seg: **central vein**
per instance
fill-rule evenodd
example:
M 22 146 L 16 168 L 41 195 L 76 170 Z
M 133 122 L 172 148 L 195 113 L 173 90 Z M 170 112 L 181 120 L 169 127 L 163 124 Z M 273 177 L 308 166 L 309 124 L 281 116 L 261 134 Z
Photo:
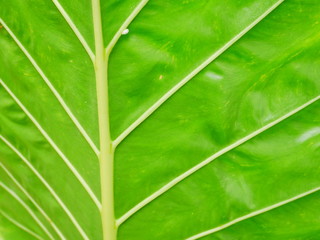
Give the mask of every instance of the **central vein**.
M 114 208 L 114 196 L 113 165 L 114 153 L 110 136 L 109 111 L 108 84 L 108 56 L 104 48 L 101 18 L 100 0 L 92 0 L 93 22 L 94 27 L 95 49 L 95 55 L 96 57 L 94 62 L 97 94 L 98 111 L 99 129 L 100 151 L 99 157 L 100 165 L 101 200 L 102 200 L 101 216 L 103 232 L 103 240 L 116 240 L 117 236 L 117 229 L 115 221 Z

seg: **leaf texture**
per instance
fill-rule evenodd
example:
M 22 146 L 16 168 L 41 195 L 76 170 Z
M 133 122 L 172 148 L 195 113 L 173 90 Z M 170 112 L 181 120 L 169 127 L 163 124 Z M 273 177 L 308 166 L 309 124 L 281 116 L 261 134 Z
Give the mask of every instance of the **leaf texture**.
M 100 160 L 103 144 L 99 105 L 98 60 L 101 53 L 107 60 L 108 97 L 105 103 L 109 108 L 110 138 L 114 151 L 114 212 L 118 240 L 247 239 L 283 240 L 319 239 L 319 215 L 320 103 L 320 29 L 319 18 L 320 6 L 317 0 L 228 0 L 224 1 L 164 0 L 100 1 L 103 48 L 102 53 L 97 45 L 97 29 L 93 20 L 94 0 L 27 0 L 0 1 L 0 238 L 7 240 L 24 239 L 73 239 L 108 240 L 100 214 L 100 210 L 108 207 L 101 199 L 105 186 L 100 177 L 100 173 L 105 173 Z

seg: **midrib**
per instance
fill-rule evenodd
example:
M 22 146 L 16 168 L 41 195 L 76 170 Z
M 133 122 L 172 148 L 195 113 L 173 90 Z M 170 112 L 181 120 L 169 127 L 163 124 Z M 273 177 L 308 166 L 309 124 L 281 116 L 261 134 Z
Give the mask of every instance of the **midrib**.
M 101 217 L 103 232 L 103 240 L 116 240 L 117 236 L 117 230 L 114 212 L 113 165 L 114 153 L 110 136 L 109 111 L 108 82 L 107 71 L 109 54 L 105 52 L 104 47 L 101 16 L 100 0 L 92 0 L 93 22 L 94 27 L 95 49 L 95 59 L 94 64 L 96 83 L 98 110 L 99 129 L 100 151 L 99 157 L 100 165 L 100 173 L 101 195 L 102 206 L 101 211 Z

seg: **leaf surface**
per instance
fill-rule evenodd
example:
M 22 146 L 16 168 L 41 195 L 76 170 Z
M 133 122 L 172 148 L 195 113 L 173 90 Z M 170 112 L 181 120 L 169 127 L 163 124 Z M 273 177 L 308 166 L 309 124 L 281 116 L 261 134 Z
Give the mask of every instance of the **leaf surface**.
M 298 0 L 196 1 L 192 0 L 170 1 L 139 0 L 129 1 L 101 1 L 101 32 L 97 35 L 93 1 L 65 0 L 40 1 L 0 0 L 0 214 L 0 237 L 4 239 L 109 239 L 104 232 L 99 209 L 109 208 L 102 200 L 106 187 L 99 177 L 109 173 L 99 161 L 106 139 L 101 139 L 102 132 L 99 90 L 99 53 L 108 59 L 107 75 L 109 96 L 103 106 L 109 106 L 109 117 L 111 145 L 114 149 L 114 210 L 119 240 L 184 239 L 317 239 L 319 230 L 319 190 L 320 90 L 320 29 L 319 18 L 320 6 L 316 0 Z M 96 43 L 101 34 L 103 54 Z

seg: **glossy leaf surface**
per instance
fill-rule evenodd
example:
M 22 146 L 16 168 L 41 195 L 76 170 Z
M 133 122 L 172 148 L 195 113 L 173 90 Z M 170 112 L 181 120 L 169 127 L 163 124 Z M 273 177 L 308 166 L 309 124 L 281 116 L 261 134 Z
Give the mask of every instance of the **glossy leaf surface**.
M 129 0 L 100 0 L 103 43 L 108 61 L 108 97 L 110 132 L 114 154 L 114 208 L 119 240 L 246 239 L 287 240 L 318 239 L 320 230 L 319 206 L 320 140 L 320 5 L 318 0 L 210 0 L 206 1 L 186 0 Z M 92 6 L 95 0 L 27 0 L 0 1 L 0 238 L 5 240 L 32 239 L 68 239 L 112 240 L 103 235 L 102 223 L 99 209 L 101 205 L 101 189 L 99 154 L 101 140 L 96 88 L 98 51 Z

